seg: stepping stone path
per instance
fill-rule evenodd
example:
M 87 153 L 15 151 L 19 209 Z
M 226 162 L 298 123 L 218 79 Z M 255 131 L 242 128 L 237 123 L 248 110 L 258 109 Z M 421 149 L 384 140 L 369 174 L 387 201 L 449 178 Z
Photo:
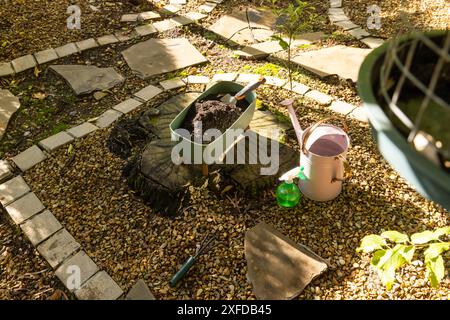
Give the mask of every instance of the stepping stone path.
M 247 18 L 246 10 L 237 9 L 232 12 L 232 14 L 223 16 L 209 28 L 209 30 L 228 40 L 231 36 L 233 38 L 228 41 L 243 45 L 253 44 L 257 41 L 264 41 L 270 38 L 274 33 L 273 29 L 277 22 L 277 18 L 270 10 L 261 8 L 255 9 L 249 7 L 248 12 L 249 24 Z M 248 27 L 250 22 L 252 32 Z
M 284 300 L 296 298 L 312 280 L 327 270 L 327 265 L 324 260 L 315 254 L 305 246 L 296 243 L 265 223 L 260 223 L 245 233 L 245 255 L 248 267 L 248 272 L 247 276 L 253 287 L 253 291 L 257 298 L 263 300 Z
M 173 71 L 195 65 L 207 62 L 207 60 L 186 38 L 176 38 L 174 39 L 151 39 L 137 44 L 129 48 L 122 52 L 124 58 L 131 70 L 144 80 L 152 76 Z
M 100 68 L 95 66 L 79 65 L 52 65 L 50 68 L 65 79 L 77 95 L 87 94 L 97 90 L 104 90 L 109 89 L 123 82 L 124 78 L 111 67 L 109 68 Z
M 0 139 L 1 139 L 7 128 L 9 121 L 12 116 L 20 107 L 20 103 L 19 99 L 12 94 L 9 90 L 0 90 Z
M 293 62 L 316 74 L 321 77 L 323 77 L 335 74 L 345 79 L 350 79 L 357 83 L 359 69 L 366 56 L 371 52 L 371 49 L 365 49 L 350 47 L 340 45 L 301 53 L 291 59 Z

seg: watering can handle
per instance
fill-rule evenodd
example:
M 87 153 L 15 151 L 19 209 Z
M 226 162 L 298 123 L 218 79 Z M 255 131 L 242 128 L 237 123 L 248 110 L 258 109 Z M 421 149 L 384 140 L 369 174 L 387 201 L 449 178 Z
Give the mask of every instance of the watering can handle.
M 306 144 L 308 139 L 311 135 L 313 131 L 319 127 L 322 124 L 330 120 L 340 120 L 342 119 L 335 116 L 331 116 L 318 121 L 313 125 L 305 130 L 302 137 L 301 146 L 303 154 L 307 155 Z M 348 128 L 346 120 L 345 121 L 345 117 L 343 121 L 344 127 L 343 131 L 348 132 Z

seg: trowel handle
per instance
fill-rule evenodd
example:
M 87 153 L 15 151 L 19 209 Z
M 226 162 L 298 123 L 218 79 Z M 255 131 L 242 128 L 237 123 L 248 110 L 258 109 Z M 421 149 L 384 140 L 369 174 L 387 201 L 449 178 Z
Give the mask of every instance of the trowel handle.
M 253 83 L 251 83 L 245 87 L 234 96 L 236 97 L 234 97 L 237 101 L 242 100 L 247 96 L 247 94 L 257 89 L 258 87 L 266 82 L 266 79 L 263 77 L 262 76 L 259 80 Z
M 196 258 L 192 256 L 190 257 L 189 257 L 178 271 L 172 278 L 169 283 L 173 287 L 175 287 L 179 281 L 183 278 L 193 265 L 195 263 L 196 259 Z

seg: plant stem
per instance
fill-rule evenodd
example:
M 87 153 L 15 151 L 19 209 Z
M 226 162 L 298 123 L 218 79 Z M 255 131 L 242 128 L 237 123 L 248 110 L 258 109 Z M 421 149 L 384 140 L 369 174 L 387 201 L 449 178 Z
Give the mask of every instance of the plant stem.
M 289 35 L 288 52 L 288 73 L 290 85 L 290 89 L 292 92 L 293 86 L 292 72 L 291 55 L 291 48 L 293 36 L 293 33 L 290 33 Z

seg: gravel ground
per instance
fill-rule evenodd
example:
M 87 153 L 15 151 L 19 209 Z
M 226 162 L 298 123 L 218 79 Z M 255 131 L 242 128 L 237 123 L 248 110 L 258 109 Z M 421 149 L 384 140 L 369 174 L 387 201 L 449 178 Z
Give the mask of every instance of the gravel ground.
M 435 299 L 448 298 L 450 283 L 447 278 L 436 291 L 424 283 L 424 270 L 423 266 L 403 268 L 401 277 L 402 283 L 394 286 L 393 292 L 386 292 L 370 269 L 368 256 L 358 256 L 355 252 L 362 237 L 368 234 L 393 229 L 411 233 L 448 224 L 448 212 L 419 196 L 380 158 L 367 126 L 351 122 L 349 127 L 353 145 L 349 155 L 352 175 L 345 184 L 343 194 L 334 201 L 324 204 L 303 199 L 299 207 L 289 210 L 279 208 L 271 192 L 261 192 L 258 200 L 218 198 L 202 188 L 190 188 L 194 201 L 180 216 L 173 220 L 157 216 L 127 189 L 121 177 L 121 169 L 125 162 L 111 154 L 105 146 L 108 130 L 103 130 L 74 144 L 77 159 L 61 178 L 58 173 L 60 165 L 66 161 L 66 151 L 62 150 L 27 173 L 25 178 L 45 204 L 74 236 L 98 265 L 103 268 L 126 290 L 139 278 L 145 279 L 158 299 L 255 299 L 246 280 L 246 267 L 243 244 L 245 231 L 260 221 L 268 222 L 295 241 L 306 245 L 331 263 L 330 270 L 311 284 L 299 299 Z M 170 288 L 167 282 L 186 257 L 190 255 L 206 231 L 217 232 L 220 242 L 217 247 L 202 258 L 177 289 Z M 304 105 L 300 114 L 308 124 L 330 114 L 326 110 Z M 239 212 L 251 201 L 258 202 L 248 212 Z
M 450 2 L 447 0 L 361 0 L 344 0 L 343 3 L 344 10 L 355 23 L 366 28 L 369 15 L 367 12 L 367 7 L 373 5 L 378 5 L 381 9 L 381 18 L 382 28 L 379 30 L 369 30 L 372 34 L 387 38 L 413 30 L 419 30 L 442 29 L 450 28 Z

